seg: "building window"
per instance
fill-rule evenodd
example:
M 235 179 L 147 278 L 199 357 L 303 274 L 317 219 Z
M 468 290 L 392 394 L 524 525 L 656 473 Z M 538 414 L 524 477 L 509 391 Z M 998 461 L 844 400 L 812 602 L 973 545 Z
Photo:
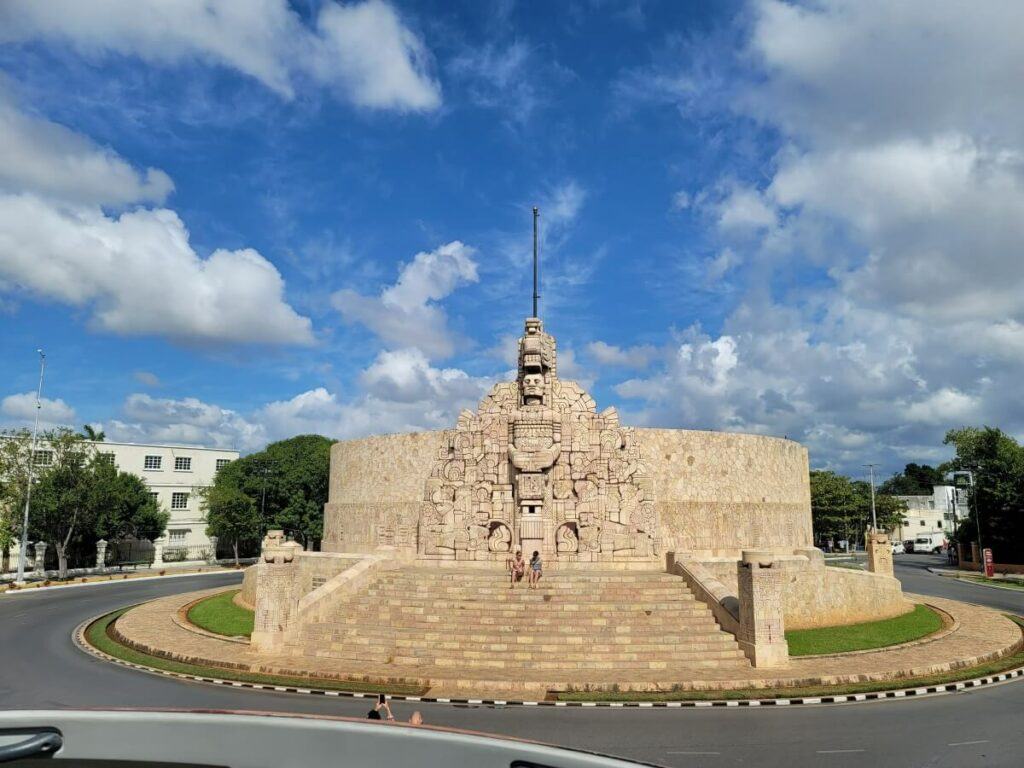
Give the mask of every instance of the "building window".
M 144 459 L 144 469 L 149 470 L 157 470 L 161 469 L 162 459 L 160 455 L 146 455 Z
M 943 526 L 943 522 L 942 520 L 938 520 L 937 523 L 937 527 L 941 529 Z
M 926 525 L 926 521 L 922 519 L 921 521 L 920 519 L 920 526 L 924 527 Z
M 36 450 L 34 453 L 33 463 L 38 466 L 50 466 L 53 462 L 53 452 L 49 450 Z
M 174 467 L 176 471 L 191 471 L 191 457 L 175 457 L 175 462 Z
M 187 509 L 189 494 L 184 492 L 172 492 L 171 508 L 172 510 L 183 509 Z
M 219 470 L 228 465 L 232 461 L 229 459 L 216 459 L 216 470 L 220 471 Z
M 183 543 L 190 529 L 175 529 L 168 532 L 169 543 Z
M 98 461 L 109 465 L 114 467 L 115 461 L 115 457 L 114 453 L 110 452 L 102 452 L 97 455 Z

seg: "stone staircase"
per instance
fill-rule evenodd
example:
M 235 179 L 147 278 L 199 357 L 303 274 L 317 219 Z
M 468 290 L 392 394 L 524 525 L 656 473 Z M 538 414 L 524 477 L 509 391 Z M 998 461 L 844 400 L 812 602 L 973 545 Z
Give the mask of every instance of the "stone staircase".
M 505 681 L 511 687 L 564 687 L 577 684 L 594 686 L 691 680 L 751 669 L 732 635 L 721 630 L 707 607 L 695 599 L 683 579 L 658 572 L 573 570 L 546 573 L 538 590 L 528 590 L 524 584 L 511 591 L 501 570 L 412 567 L 384 573 L 360 592 L 341 603 L 330 620 L 303 626 L 296 650 L 304 656 L 345 660 L 372 677 L 428 678 L 434 683 L 448 679 Z

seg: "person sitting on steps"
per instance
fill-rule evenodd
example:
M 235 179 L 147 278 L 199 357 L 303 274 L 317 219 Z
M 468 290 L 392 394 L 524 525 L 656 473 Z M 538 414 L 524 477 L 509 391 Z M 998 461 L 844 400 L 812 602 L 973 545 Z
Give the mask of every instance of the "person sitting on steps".
M 537 585 L 542 575 L 542 563 L 540 555 L 538 551 L 534 551 L 531 558 L 530 563 L 529 588 L 533 589 L 537 589 Z
M 523 558 L 521 548 L 516 547 L 514 554 L 509 556 L 506 561 L 506 567 L 509 573 L 510 581 L 510 589 L 514 589 L 517 583 L 523 579 L 526 569 L 526 563 Z

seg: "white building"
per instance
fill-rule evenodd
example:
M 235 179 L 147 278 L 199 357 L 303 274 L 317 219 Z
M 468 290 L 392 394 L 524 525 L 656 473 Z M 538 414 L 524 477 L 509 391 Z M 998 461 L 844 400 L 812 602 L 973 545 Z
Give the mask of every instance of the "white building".
M 908 508 L 904 516 L 904 523 L 896 528 L 895 536 L 901 541 L 941 533 L 948 539 L 952 536 L 956 525 L 967 516 L 967 509 L 965 499 L 959 497 L 955 488 L 948 485 L 934 485 L 932 495 L 895 496 L 907 503 Z
M 170 512 L 170 519 L 164 535 L 165 550 L 186 549 L 190 559 L 197 557 L 198 551 L 210 545 L 205 530 L 206 526 L 197 491 L 212 484 L 217 470 L 228 463 L 239 458 L 239 451 L 197 447 L 103 441 L 92 443 L 100 457 L 105 458 L 122 471 L 133 473 L 144 480 L 161 508 Z M 40 444 L 36 454 L 36 466 L 45 466 L 53 459 L 45 444 Z

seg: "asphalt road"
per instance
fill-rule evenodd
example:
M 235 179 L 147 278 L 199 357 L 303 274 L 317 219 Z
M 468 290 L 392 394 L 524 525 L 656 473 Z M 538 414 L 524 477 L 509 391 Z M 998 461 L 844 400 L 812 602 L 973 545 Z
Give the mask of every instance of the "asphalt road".
M 826 706 L 759 709 L 607 710 L 419 706 L 427 722 L 546 741 L 671 766 L 906 766 L 1021 766 L 1024 762 L 1024 683 L 1010 683 L 958 694 L 897 701 Z M 237 573 L 68 589 L 0 597 L 0 708 L 11 709 L 115 706 L 120 707 L 197 708 L 276 711 L 362 716 L 369 707 L 365 701 L 239 690 L 158 677 L 114 666 L 81 653 L 71 644 L 70 633 L 79 622 L 109 610 L 162 595 L 239 582 Z M 960 583 L 927 573 L 926 565 L 941 563 L 936 557 L 907 555 L 897 557 L 897 573 L 908 591 L 952 597 L 1024 614 L 1024 594 Z M 397 718 L 406 719 L 414 706 L 395 703 Z

